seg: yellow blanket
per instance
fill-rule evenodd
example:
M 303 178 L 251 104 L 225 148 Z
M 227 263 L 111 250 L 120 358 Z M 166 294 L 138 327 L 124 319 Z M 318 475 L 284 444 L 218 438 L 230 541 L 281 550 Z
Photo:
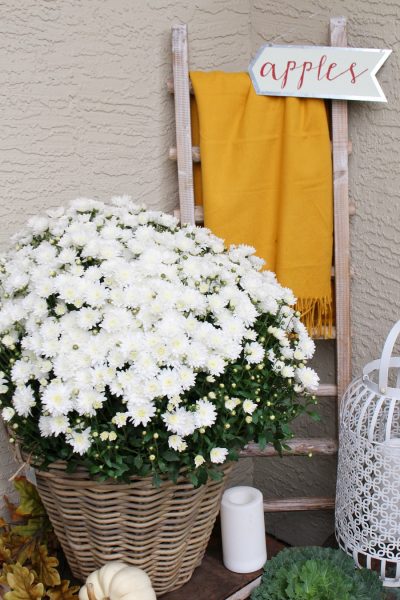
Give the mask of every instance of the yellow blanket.
M 323 100 L 257 96 L 247 73 L 193 72 L 190 75 L 195 93 L 197 108 L 192 104 L 193 142 L 198 144 L 198 126 L 200 133 L 201 171 L 195 167 L 195 185 L 196 203 L 203 204 L 205 225 L 229 244 L 248 244 L 255 247 L 258 255 L 266 260 L 266 268 L 275 272 L 281 284 L 291 288 L 298 299 L 298 308 L 303 314 L 307 326 L 316 328 L 319 333 L 329 336 L 332 323 L 332 305 L 331 278 L 333 224 L 331 152 L 326 108 Z

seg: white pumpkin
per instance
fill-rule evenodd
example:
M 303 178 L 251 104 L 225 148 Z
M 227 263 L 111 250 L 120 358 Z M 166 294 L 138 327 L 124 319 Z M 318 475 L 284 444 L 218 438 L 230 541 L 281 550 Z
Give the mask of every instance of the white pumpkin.
M 87 585 L 92 583 L 94 594 L 97 600 L 102 600 L 105 598 L 112 600 L 156 600 L 156 596 L 151 584 L 150 577 L 141 569 L 134 566 L 130 566 L 118 561 L 111 561 L 89 575 L 84 586 L 79 590 L 79 600 L 89 600 Z

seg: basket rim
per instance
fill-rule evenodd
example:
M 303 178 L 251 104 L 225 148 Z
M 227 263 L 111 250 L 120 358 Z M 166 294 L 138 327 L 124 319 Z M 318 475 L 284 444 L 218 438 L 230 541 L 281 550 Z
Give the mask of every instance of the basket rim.
M 156 489 L 173 486 L 184 483 L 191 485 L 196 489 L 191 482 L 184 476 L 188 471 L 188 467 L 182 467 L 179 471 L 179 476 L 175 482 L 163 475 L 160 475 L 160 486 L 153 486 L 153 477 L 151 474 L 146 476 L 135 475 L 131 475 L 127 481 L 117 481 L 111 478 L 103 480 L 91 476 L 88 471 L 84 466 L 78 466 L 74 472 L 67 472 L 68 462 L 59 460 L 49 464 L 44 470 L 31 465 L 35 472 L 36 476 L 52 479 L 59 478 L 81 483 L 86 485 L 91 484 L 98 486 L 100 485 L 120 487 L 129 486 L 133 483 L 138 482 L 148 482 Z M 233 467 L 234 461 L 227 461 L 223 464 L 214 465 L 217 471 L 222 472 L 223 477 L 227 476 Z M 218 483 L 221 481 L 208 478 L 207 482 L 197 487 L 199 489 L 205 485 L 213 483 Z M 27 455 L 21 451 L 24 460 Z

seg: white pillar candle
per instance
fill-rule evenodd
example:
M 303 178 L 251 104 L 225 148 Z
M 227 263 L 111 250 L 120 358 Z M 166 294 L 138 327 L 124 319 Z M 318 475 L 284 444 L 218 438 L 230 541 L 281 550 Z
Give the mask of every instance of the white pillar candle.
M 237 573 L 250 573 L 258 570 L 263 566 L 267 558 L 264 517 L 263 500 L 262 493 L 255 488 L 247 486 L 237 486 L 226 490 L 223 495 L 221 506 L 221 526 L 223 553 L 223 561 L 226 568 Z

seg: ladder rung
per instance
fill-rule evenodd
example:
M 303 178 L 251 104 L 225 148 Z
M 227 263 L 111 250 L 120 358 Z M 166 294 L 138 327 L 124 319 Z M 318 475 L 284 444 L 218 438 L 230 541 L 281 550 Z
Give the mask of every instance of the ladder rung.
M 198 207 L 196 204 L 195 209 L 195 222 L 198 224 L 203 224 L 204 220 L 204 217 L 203 206 L 199 205 Z M 349 213 L 350 215 L 355 214 L 355 206 L 350 204 L 349 209 Z M 174 215 L 179 221 L 180 219 L 180 211 L 181 210 L 178 209 L 174 210 Z M 333 278 L 335 274 L 334 267 L 332 267 L 331 274 Z
M 194 163 L 199 163 L 201 162 L 200 155 L 200 148 L 197 146 L 192 146 L 192 159 Z M 169 159 L 172 160 L 176 161 L 177 159 L 177 148 L 175 147 L 170 147 L 169 150 Z
M 299 497 L 295 498 L 291 498 L 268 500 L 264 501 L 264 512 L 284 512 L 301 511 L 324 510 L 332 510 L 335 506 L 335 499 L 330 497 Z
M 338 445 L 336 440 L 327 438 L 293 438 L 285 443 L 290 447 L 290 450 L 286 450 L 282 453 L 287 456 L 302 456 L 311 454 L 320 455 L 333 455 L 337 453 Z M 271 444 L 268 444 L 262 451 L 256 443 L 250 442 L 240 453 L 240 457 L 272 457 L 279 456 L 279 454 Z
M 204 220 L 203 206 L 199 205 L 196 205 L 194 210 L 195 214 L 195 223 L 198 224 L 203 224 Z M 174 215 L 180 222 L 180 209 L 175 209 L 174 211 Z
M 168 78 L 166 83 L 167 87 L 169 93 L 174 94 L 174 82 L 172 78 Z M 194 94 L 192 84 L 190 78 L 189 79 L 189 88 L 190 94 Z
M 333 397 L 337 396 L 337 386 L 334 384 L 320 384 L 318 389 L 315 393 L 316 396 L 321 397 Z
M 201 161 L 200 146 L 192 146 L 192 159 L 194 163 L 200 163 Z M 169 159 L 176 161 L 177 159 L 177 147 L 169 147 Z M 350 140 L 348 143 L 348 154 L 351 154 L 352 150 L 352 143 Z M 355 210 L 355 206 L 350 204 L 350 211 L 349 209 L 350 214 L 354 214 Z

